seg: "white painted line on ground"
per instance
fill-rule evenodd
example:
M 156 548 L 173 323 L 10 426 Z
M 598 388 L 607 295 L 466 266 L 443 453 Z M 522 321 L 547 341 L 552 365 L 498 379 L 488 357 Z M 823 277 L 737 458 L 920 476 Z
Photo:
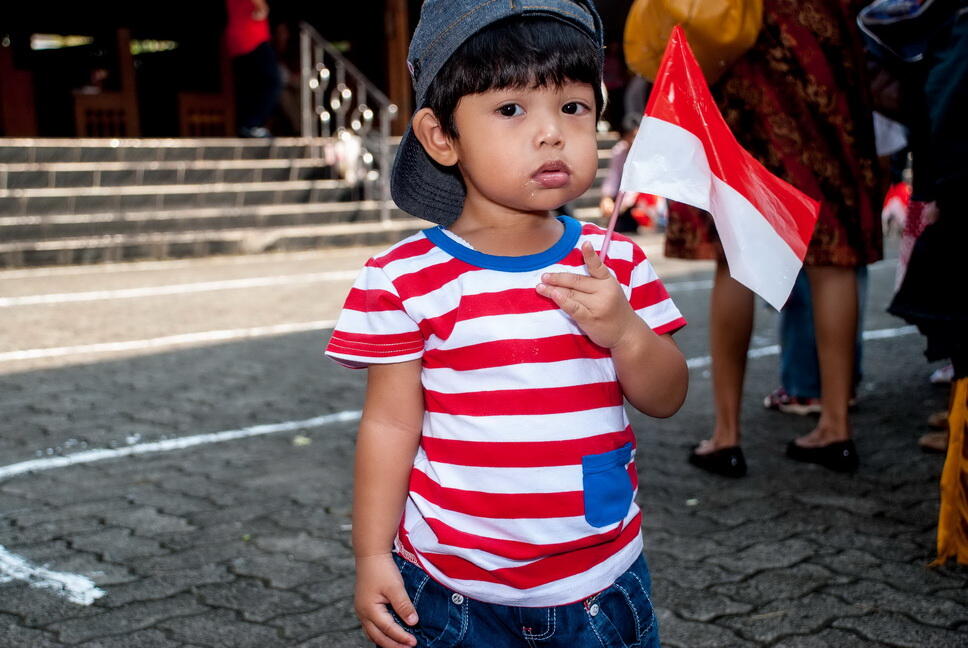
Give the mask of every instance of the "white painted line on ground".
M 917 333 L 917 328 L 913 326 L 898 327 L 900 328 L 883 329 L 864 331 L 862 335 L 864 341 L 887 339 L 905 336 Z M 780 351 L 779 345 L 771 345 L 749 350 L 747 357 L 753 359 L 770 356 L 779 355 Z M 711 365 L 711 356 L 708 355 L 687 359 L 687 367 L 691 369 L 706 367 Z
M 324 426 L 332 423 L 356 421 L 360 418 L 362 412 L 356 410 L 333 413 L 303 420 L 253 426 L 245 428 L 138 444 L 120 448 L 89 450 L 68 455 L 30 460 L 0 467 L 0 480 L 23 474 L 124 457 L 186 449 L 195 446 Z M 62 572 L 57 572 L 36 566 L 0 546 L 0 583 L 21 579 L 33 587 L 48 589 L 78 604 L 88 605 L 106 593 L 84 576 Z M 888 339 L 916 333 L 916 326 L 906 326 L 900 328 L 866 331 L 863 336 L 865 340 Z M 747 357 L 756 358 L 776 355 L 780 352 L 777 344 L 750 350 Z M 704 356 L 687 360 L 687 366 L 695 368 L 708 366 L 711 358 Z
M 225 342 L 251 338 L 327 329 L 335 326 L 335 319 L 299 323 L 292 323 L 250 328 L 207 331 L 140 340 L 135 340 L 19 350 L 0 353 L 0 363 L 68 356 L 143 350 L 147 349 L 160 350 L 167 348 L 200 343 Z M 709 288 L 708 281 L 689 281 L 669 284 L 667 288 L 672 292 Z M 213 286 L 217 284 L 234 284 L 235 279 L 223 282 L 206 282 L 202 284 L 183 284 L 157 288 L 171 288 L 173 295 L 176 289 L 186 292 L 197 292 L 204 289 L 217 290 L 222 288 L 213 287 L 193 290 L 191 286 Z M 61 295 L 40 295 L 17 298 L 0 299 L 0 306 L 22 304 L 4 304 L 4 301 L 35 299 L 38 304 L 43 297 L 68 297 L 67 301 L 82 301 L 86 299 L 71 299 L 70 293 Z M 329 279 L 346 278 L 342 274 L 356 276 L 356 271 L 335 271 L 331 273 L 319 273 L 301 276 L 318 278 L 305 281 L 320 281 L 319 276 L 326 275 Z M 105 292 L 127 293 L 125 296 L 146 296 L 147 288 Z M 75 293 L 79 296 L 94 295 L 99 293 Z M 273 278 L 260 278 L 267 280 L 264 285 L 274 285 L 268 281 Z M 249 282 L 253 280 L 236 280 Z
M 280 261 L 285 262 L 306 260 L 311 261 L 343 259 L 349 258 L 357 269 L 359 262 L 383 248 L 371 245 L 341 248 L 292 251 L 282 251 L 252 255 L 233 255 L 156 260 L 93 263 L 85 265 L 57 266 L 46 266 L 6 269 L 0 269 L 0 281 L 11 279 L 25 278 L 29 279 L 49 277 L 124 274 L 183 268 L 203 269 L 245 266 L 274 265 Z
M 55 357 L 151 349 L 158 350 L 174 347 L 201 343 L 224 342 L 332 328 L 336 324 L 335 320 L 322 320 L 308 322 L 283 324 L 242 329 L 217 330 L 160 337 L 148 339 L 32 349 L 0 353 L 0 363 Z
M 92 604 L 95 600 L 105 595 L 104 591 L 96 587 L 94 582 L 88 578 L 75 574 L 50 570 L 43 567 L 32 564 L 22 557 L 10 552 L 0 544 L 0 582 L 8 582 L 12 580 L 22 580 L 32 587 L 51 590 L 55 594 L 62 596 L 74 603 L 87 606 Z
M 712 279 L 706 280 L 685 281 L 677 282 L 670 282 L 665 284 L 666 288 L 669 293 L 684 292 L 703 289 L 711 289 L 714 283 Z M 886 259 L 867 266 L 869 271 L 889 269 L 896 269 L 896 259 Z
M 918 332 L 916 326 L 911 325 L 893 329 L 884 329 L 865 331 L 862 333 L 864 341 L 886 339 L 898 337 L 913 334 Z
M 40 471 L 122 457 L 184 449 L 195 446 L 324 426 L 332 423 L 356 421 L 361 417 L 361 411 L 344 411 L 299 421 L 260 425 L 239 429 L 146 443 L 114 449 L 100 449 L 81 452 L 66 456 L 25 461 L 0 468 L 0 480 L 25 473 Z M 81 575 L 54 571 L 32 564 L 22 557 L 8 551 L 0 544 L 0 583 L 16 580 L 24 581 L 32 587 L 47 589 L 79 605 L 91 605 L 93 601 L 105 595 L 104 591 L 96 587 L 93 581 Z
M 35 459 L 0 467 L 0 480 L 25 473 L 105 460 L 119 457 L 183 449 L 189 447 L 275 433 L 322 426 L 332 423 L 357 420 L 361 413 L 354 410 L 325 415 L 305 420 L 259 425 L 246 428 L 138 444 L 114 449 L 95 449 L 63 456 Z M 917 329 L 913 325 L 897 328 L 865 331 L 862 337 L 866 340 L 879 340 L 899 337 L 915 333 Z M 777 344 L 749 350 L 748 357 L 752 359 L 776 355 L 780 352 Z M 700 368 L 710 365 L 711 359 L 708 355 L 687 359 L 688 368 Z
M 41 471 L 123 457 L 184 449 L 195 446 L 324 426 L 333 423 L 353 421 L 359 419 L 361 412 L 357 410 L 351 410 L 324 415 L 304 420 L 279 423 L 258 425 L 245 428 L 149 442 L 119 448 L 87 450 L 69 455 L 30 460 L 0 467 L 0 480 L 29 472 Z
M 226 280 L 95 291 L 29 295 L 10 297 L 0 297 L 0 308 L 33 305 L 43 305 L 125 299 L 197 293 L 287 285 L 293 285 L 331 281 L 343 281 L 355 279 L 359 273 L 358 269 L 301 274 L 254 277 Z M 671 293 L 712 288 L 712 280 L 673 282 L 666 284 L 667 290 Z
M 252 288 L 343 280 L 352 280 L 359 274 L 359 270 L 347 270 L 302 274 L 256 277 L 216 281 L 166 285 L 135 288 L 69 293 L 28 295 L 13 297 L 0 297 L 0 307 L 8 307 L 29 305 L 69 303 L 136 298 Z
M 664 284 L 669 293 L 687 292 L 690 291 L 704 289 L 711 289 L 713 285 L 713 280 L 708 280 L 684 281 L 678 282 L 670 282 Z

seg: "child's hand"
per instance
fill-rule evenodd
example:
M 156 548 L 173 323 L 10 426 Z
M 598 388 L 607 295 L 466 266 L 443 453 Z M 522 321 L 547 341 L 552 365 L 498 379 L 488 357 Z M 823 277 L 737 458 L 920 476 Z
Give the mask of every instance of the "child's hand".
M 409 625 L 415 625 L 418 621 L 416 611 L 405 590 L 402 577 L 390 553 L 356 558 L 355 611 L 361 622 L 364 632 L 369 639 L 383 648 L 400 648 L 417 645 L 416 638 L 407 632 L 397 623 L 386 609 L 386 605 L 391 605 L 396 614 Z
M 543 283 L 537 286 L 538 293 L 551 299 L 575 320 L 584 333 L 595 343 L 603 347 L 612 349 L 619 345 L 627 335 L 637 330 L 641 321 L 634 313 L 620 285 L 610 273 L 589 242 L 584 242 L 580 248 L 590 277 L 571 273 L 549 273 L 542 276 Z

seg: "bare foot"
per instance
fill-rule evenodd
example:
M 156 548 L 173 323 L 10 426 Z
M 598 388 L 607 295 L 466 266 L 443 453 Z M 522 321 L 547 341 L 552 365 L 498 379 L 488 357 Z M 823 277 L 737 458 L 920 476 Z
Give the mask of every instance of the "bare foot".
M 928 427 L 939 430 L 948 430 L 948 410 L 942 410 L 930 414 L 927 420 Z
M 925 452 L 944 453 L 947 451 L 948 443 L 948 432 L 931 432 L 923 435 L 919 438 L 918 443 L 919 447 Z
M 798 446 L 806 448 L 813 448 L 825 446 L 834 443 L 848 440 L 850 438 L 849 434 L 837 434 L 829 430 L 818 427 L 806 435 L 796 438 L 795 442 Z
M 724 445 L 720 445 L 713 439 L 707 439 L 700 442 L 698 446 L 694 449 L 695 454 L 700 455 L 706 455 L 728 447 L 733 447 L 737 444 Z

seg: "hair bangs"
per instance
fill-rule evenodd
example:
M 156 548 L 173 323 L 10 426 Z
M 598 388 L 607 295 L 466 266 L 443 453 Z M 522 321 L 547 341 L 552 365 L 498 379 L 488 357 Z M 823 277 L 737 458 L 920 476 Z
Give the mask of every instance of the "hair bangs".
M 471 37 L 451 57 L 428 88 L 426 105 L 435 113 L 448 136 L 457 137 L 453 114 L 461 97 L 497 89 L 559 87 L 569 82 L 587 83 L 593 86 L 598 115 L 602 108 L 600 55 L 593 40 L 578 29 L 556 19 L 536 18 L 522 20 L 518 18 L 496 23 Z

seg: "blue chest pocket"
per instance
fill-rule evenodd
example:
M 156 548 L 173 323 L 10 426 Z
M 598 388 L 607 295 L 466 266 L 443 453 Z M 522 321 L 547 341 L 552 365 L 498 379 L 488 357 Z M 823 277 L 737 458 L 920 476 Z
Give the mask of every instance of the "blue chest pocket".
M 633 485 L 626 466 L 631 459 L 632 451 L 632 444 L 628 443 L 620 448 L 600 454 L 583 456 L 582 463 L 585 519 L 591 526 L 602 527 L 611 525 L 623 520 L 628 513 L 633 497 Z

